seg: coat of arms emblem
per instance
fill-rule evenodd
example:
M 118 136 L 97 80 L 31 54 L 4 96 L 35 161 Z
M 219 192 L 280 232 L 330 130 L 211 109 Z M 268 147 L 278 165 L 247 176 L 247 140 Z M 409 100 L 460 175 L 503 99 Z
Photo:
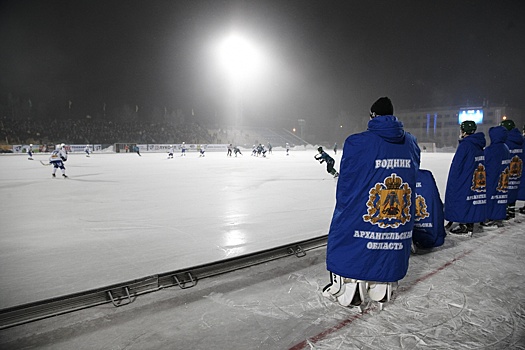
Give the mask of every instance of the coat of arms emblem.
M 498 180 L 498 184 L 496 189 L 497 191 L 505 193 L 508 192 L 508 188 L 510 175 L 509 167 L 506 167 L 502 173 L 500 175 Z
M 418 194 L 416 194 L 415 203 L 415 220 L 416 222 L 424 219 L 430 216 L 427 209 L 427 205 L 424 197 Z
M 368 208 L 367 213 L 363 218 L 365 222 L 369 222 L 382 228 L 396 228 L 403 225 L 411 219 L 410 211 L 412 190 L 408 184 L 403 182 L 402 178 L 393 173 L 385 179 L 383 183 L 377 183 L 374 187 L 369 190 L 369 198 L 366 204 Z
M 518 156 L 514 155 L 511 160 L 510 167 L 510 177 L 513 179 L 517 179 L 521 177 L 522 173 L 523 163 L 522 159 Z
M 484 164 L 479 163 L 473 174 L 471 190 L 477 192 L 485 192 L 486 190 L 486 173 Z

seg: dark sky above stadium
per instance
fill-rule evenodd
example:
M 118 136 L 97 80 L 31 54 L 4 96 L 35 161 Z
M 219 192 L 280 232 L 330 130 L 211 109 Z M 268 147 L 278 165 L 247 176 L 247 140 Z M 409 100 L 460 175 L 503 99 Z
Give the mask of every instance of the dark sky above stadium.
M 234 1 L 166 0 L 0 0 L 0 89 L 2 102 L 8 93 L 32 99 L 33 103 L 46 99 L 71 100 L 81 113 L 95 113 L 104 103 L 109 106 L 123 104 L 179 109 L 212 118 L 225 114 L 230 94 L 228 81 L 217 63 L 214 47 L 233 30 L 257 47 L 266 64 L 258 76 L 245 77 L 242 99 L 245 113 L 252 118 L 268 120 L 335 117 L 341 110 L 356 116 L 366 116 L 370 105 L 379 96 L 390 95 L 396 109 L 459 104 L 481 105 L 483 100 L 525 108 L 525 0 L 417 0 L 323 1 L 301 0 Z

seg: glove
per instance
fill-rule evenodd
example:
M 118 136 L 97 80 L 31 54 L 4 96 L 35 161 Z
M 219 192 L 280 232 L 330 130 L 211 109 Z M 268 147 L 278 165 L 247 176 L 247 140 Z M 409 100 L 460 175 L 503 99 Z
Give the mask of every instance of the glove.
M 61 157 L 62 161 L 65 162 L 67 161 L 67 158 L 63 157 Z

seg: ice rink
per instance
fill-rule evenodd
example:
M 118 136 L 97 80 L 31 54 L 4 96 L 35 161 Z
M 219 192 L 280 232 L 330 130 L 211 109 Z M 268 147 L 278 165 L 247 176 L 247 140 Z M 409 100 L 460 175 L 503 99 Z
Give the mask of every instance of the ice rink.
M 208 153 L 202 158 L 194 151 L 183 157 L 178 154 L 168 160 L 165 153 L 121 154 L 95 154 L 88 158 L 81 154 L 71 154 L 65 165 L 69 179 L 51 177 L 52 166 L 42 166 L 38 160 L 47 160 L 47 156 L 37 155 L 35 161 L 28 161 L 26 156 L 0 156 L 1 168 L 0 172 L 2 200 L 0 210 L 2 225 L 1 248 L 0 308 L 71 293 L 161 272 L 170 271 L 232 257 L 326 234 L 334 204 L 336 182 L 313 157 L 316 151 L 302 151 L 286 156 L 285 152 L 278 152 L 265 158 L 249 156 L 227 157 L 225 153 Z M 34 278 L 40 278 L 44 272 L 49 278 L 39 280 L 39 293 L 34 292 Z
M 164 153 L 95 154 L 88 158 L 81 154 L 72 154 L 66 165 L 69 179 L 51 178 L 51 167 L 39 164 L 48 156 L 38 155 L 30 162 L 25 155 L 0 155 L 0 226 L 0 309 L 78 292 L 133 279 L 243 255 L 327 234 L 335 201 L 335 181 L 313 157 L 316 150 L 291 151 L 289 156 L 280 150 L 264 158 L 251 157 L 249 152 L 236 158 L 209 151 L 203 159 L 194 153 L 168 160 Z M 512 222 L 497 230 L 475 234 L 472 238 L 448 236 L 442 247 L 412 256 L 408 274 L 400 283 L 395 299 L 381 312 L 373 306 L 362 314 L 339 306 L 322 297 L 319 290 L 328 282 L 324 249 L 311 250 L 303 257 L 288 257 L 215 277 L 187 289 L 170 288 L 141 296 L 128 305 L 118 308 L 107 304 L 34 322 L 0 331 L 0 348 L 5 349 L 447 349 L 525 349 L 525 235 L 524 223 Z M 452 153 L 422 153 L 421 168 L 432 170 L 443 199 Z

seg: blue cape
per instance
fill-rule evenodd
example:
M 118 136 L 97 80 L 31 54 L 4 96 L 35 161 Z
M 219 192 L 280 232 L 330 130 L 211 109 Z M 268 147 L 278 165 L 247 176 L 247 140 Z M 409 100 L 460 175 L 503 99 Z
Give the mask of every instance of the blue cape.
M 506 142 L 511 154 L 510 175 L 509 182 L 508 203 L 514 203 L 518 196 L 518 190 L 520 185 L 523 168 L 523 161 L 524 157 L 523 150 L 523 146 L 524 140 L 522 135 L 516 127 L 508 132 L 508 136 Z
M 415 137 L 403 130 L 403 125 L 395 116 L 379 116 L 369 121 L 367 131 L 349 136 L 344 144 L 336 195 L 336 205 L 329 231 L 326 262 L 328 270 L 344 277 L 370 281 L 393 282 L 402 279 L 407 273 L 414 219 L 414 206 L 416 177 L 420 162 L 420 151 Z
M 506 217 L 506 211 L 508 200 L 508 185 L 510 154 L 509 149 L 505 143 L 508 133 L 507 128 L 500 126 L 496 126 L 489 129 L 489 135 L 491 140 L 491 144 L 485 148 L 484 152 L 485 156 L 485 166 L 487 177 L 486 185 L 487 183 L 486 195 L 487 199 L 486 208 L 486 216 L 488 220 L 504 220 Z
M 525 201 L 525 179 L 524 177 L 524 181 L 520 181 L 520 185 L 518 191 L 517 199 L 520 200 Z M 522 151 L 522 155 L 524 156 L 521 160 L 525 161 L 525 143 L 525 139 L 524 139 Z M 522 176 L 523 178 L 523 175 Z
M 433 174 L 428 170 L 419 169 L 416 186 L 416 199 L 415 204 L 416 210 L 415 217 L 415 221 L 413 233 L 413 240 L 419 248 L 431 248 L 441 246 L 444 242 L 446 234 L 444 226 L 444 211 L 443 204 Z
M 484 161 L 484 148 L 486 144 L 484 133 L 478 132 L 459 140 L 459 144 L 450 167 L 447 181 L 444 206 L 445 208 L 445 219 L 449 221 L 463 223 L 473 223 L 486 221 L 486 211 L 485 207 L 486 195 Z

